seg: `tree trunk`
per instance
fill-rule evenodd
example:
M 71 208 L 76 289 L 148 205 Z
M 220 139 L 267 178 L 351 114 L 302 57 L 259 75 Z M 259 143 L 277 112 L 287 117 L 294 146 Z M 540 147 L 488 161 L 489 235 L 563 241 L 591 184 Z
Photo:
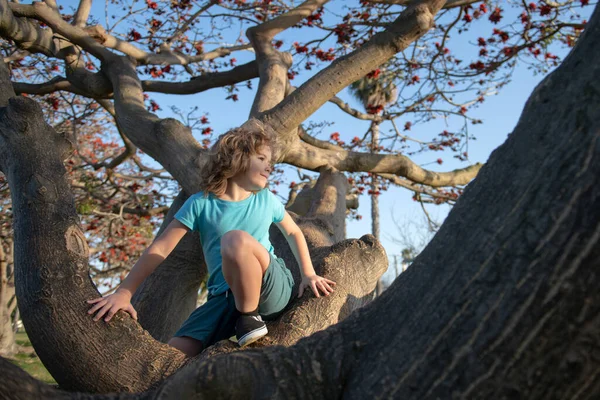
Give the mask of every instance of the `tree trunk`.
M 597 8 L 578 44 L 562 65 L 537 87 L 527 103 L 518 124 L 505 143 L 494 152 L 476 180 L 465 191 L 433 240 L 384 294 L 340 323 L 288 347 L 272 347 L 210 358 L 188 366 L 143 398 L 292 398 L 408 398 L 423 399 L 456 398 L 596 399 L 600 397 L 600 358 L 596 356 L 600 331 L 600 295 L 598 291 L 600 250 L 600 90 L 600 12 Z M 12 399 L 27 393 L 47 392 L 49 388 L 29 379 L 27 385 L 15 383 L 22 373 L 2 360 L 0 369 L 9 379 L 0 382 L 0 394 Z
M 17 350 L 11 315 L 11 301 L 17 301 L 13 299 L 14 295 L 14 286 L 12 280 L 9 280 L 8 262 L 1 243 L 0 244 L 0 355 L 7 357 L 15 354 Z
M 380 214 L 379 207 L 379 188 L 376 175 L 372 174 L 371 193 L 371 210 L 372 230 L 372 234 L 378 241 L 380 238 L 380 227 L 379 218 Z M 379 122 L 372 122 L 371 127 L 371 135 L 372 139 L 371 144 L 371 152 L 376 153 L 379 146 Z M 383 291 L 383 284 L 380 277 L 377 283 L 376 290 L 376 296 L 380 296 Z

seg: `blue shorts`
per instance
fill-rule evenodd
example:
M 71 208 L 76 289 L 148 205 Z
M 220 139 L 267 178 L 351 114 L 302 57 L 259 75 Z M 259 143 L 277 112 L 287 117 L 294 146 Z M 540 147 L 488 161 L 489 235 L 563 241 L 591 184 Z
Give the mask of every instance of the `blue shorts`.
M 176 337 L 189 337 L 201 341 L 205 348 L 223 339 L 227 339 L 235 334 L 235 323 L 239 315 L 235 305 L 235 300 L 229 288 L 227 291 L 216 295 L 209 294 L 207 301 L 193 312 L 174 335 Z M 276 257 L 270 254 L 270 263 L 263 277 L 259 302 L 259 313 L 266 320 L 271 320 L 277 318 L 289 303 L 294 283 L 293 277 L 282 259 Z

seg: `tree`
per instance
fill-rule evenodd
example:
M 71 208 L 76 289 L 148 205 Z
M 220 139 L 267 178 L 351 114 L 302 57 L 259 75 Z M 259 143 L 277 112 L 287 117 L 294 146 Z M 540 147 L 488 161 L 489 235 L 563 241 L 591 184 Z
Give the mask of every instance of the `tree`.
M 547 393 L 597 396 L 599 390 L 593 378 L 598 362 L 584 350 L 597 330 L 598 304 L 595 283 L 595 266 L 598 255 L 598 188 L 593 184 L 600 168 L 597 162 L 598 94 L 594 77 L 598 75 L 598 45 L 600 12 L 596 11 L 583 37 L 569 58 L 535 90 L 515 131 L 468 188 L 436 236 L 410 269 L 385 293 L 338 324 L 288 347 L 274 347 L 227 355 L 213 355 L 229 347 L 222 343 L 193 361 L 148 396 L 186 398 L 200 391 L 202 396 L 248 395 L 253 388 L 257 397 L 293 393 L 299 397 L 386 396 L 437 398 L 452 393 L 484 398 L 508 396 L 547 397 Z M 33 346 L 64 388 L 102 391 L 145 390 L 182 366 L 182 355 L 150 339 L 135 322 L 123 314 L 108 326 L 92 324 L 84 315 L 84 300 L 96 293 L 87 276 L 87 243 L 79 228 L 62 162 L 70 146 L 61 136 L 48 129 L 35 102 L 16 96 L 9 89 L 1 91 L 0 103 L 5 106 L 0 114 L 0 165 L 11 187 L 15 220 L 16 287 L 26 327 L 31 329 Z M 278 143 L 297 144 L 296 126 L 340 89 L 387 60 L 426 31 L 443 2 L 410 4 L 397 21 L 355 51 L 342 58 L 284 98 L 286 59 L 267 45 L 281 20 L 274 19 L 248 32 L 256 51 L 261 79 L 250 124 L 264 124 L 277 132 Z M 304 296 L 273 328 L 272 343 L 288 344 L 342 319 L 365 301 L 386 264 L 384 250 L 370 237 L 340 242 L 345 212 L 346 178 L 330 168 L 321 168 L 313 206 L 300 221 L 314 250 L 315 264 L 340 283 L 335 298 L 323 303 Z M 203 165 L 201 146 L 173 120 L 160 120 L 148 114 L 143 105 L 141 85 L 129 60 L 95 47 L 113 85 L 117 122 L 146 152 L 164 164 L 187 193 L 197 186 L 197 170 L 190 171 L 189 165 Z M 36 384 L 14 385 L 19 373 L 9 364 L 0 360 L 3 375 L 12 378 L 1 383 L 2 395 L 53 395 L 50 388 Z M 405 176 L 434 185 L 451 176 L 425 172 L 405 163 Z M 177 250 L 176 254 L 184 275 L 194 260 Z M 332 154 L 325 150 L 311 155 L 309 163 Z M 283 160 L 298 148 L 287 146 L 278 155 Z M 7 72 L 3 72 L 1 85 L 10 89 Z M 116 363 L 118 373 L 102 367 Z M 312 315 L 333 316 L 314 321 Z M 261 375 L 260 388 L 251 381 Z

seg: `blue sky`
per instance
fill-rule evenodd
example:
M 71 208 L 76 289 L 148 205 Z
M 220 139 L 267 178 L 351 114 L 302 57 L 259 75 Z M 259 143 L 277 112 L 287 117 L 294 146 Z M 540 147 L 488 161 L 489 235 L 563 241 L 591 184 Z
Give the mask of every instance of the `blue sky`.
M 526 100 L 542 78 L 523 66 L 515 69 L 510 84 L 501 89 L 499 95 L 488 97 L 484 103 L 470 113 L 472 117 L 481 118 L 484 124 L 470 125 L 469 130 L 478 140 L 469 143 L 469 159 L 471 163 L 486 162 L 491 152 L 503 143 L 516 124 Z M 241 124 L 247 119 L 254 93 L 240 85 L 239 101 L 225 100 L 226 94 L 224 89 L 214 89 L 200 94 L 185 96 L 170 96 L 151 93 L 151 97 L 161 105 L 160 117 L 171 116 L 168 105 L 174 105 L 185 111 L 192 106 L 198 106 L 200 111 L 208 114 L 212 128 L 219 134 Z M 394 220 L 407 224 L 413 220 L 408 236 L 414 236 L 416 246 L 425 227 L 421 206 L 412 200 L 412 193 L 400 188 L 390 188 L 380 199 L 381 240 L 389 256 L 399 255 L 403 247 L 392 240 L 400 235 Z M 351 118 L 332 104 L 326 104 L 311 117 L 309 121 L 330 121 L 336 124 L 324 130 L 320 138 L 327 139 L 332 132 L 338 131 L 347 142 L 354 136 L 362 136 L 368 129 L 369 123 Z M 479 36 L 489 37 L 492 27 L 486 18 L 480 24 L 473 24 L 470 32 L 460 35 L 454 35 L 452 51 L 464 55 L 465 60 L 474 59 L 472 42 Z M 434 151 L 413 158 L 415 162 L 433 170 L 446 171 L 467 166 L 469 164 L 453 159 L 451 154 L 442 155 Z M 360 221 L 348 221 L 347 232 L 349 238 L 357 238 L 371 231 L 370 207 L 369 196 L 361 196 L 359 212 L 363 217 Z M 461 121 L 450 121 L 448 128 L 442 120 L 415 127 L 411 135 L 429 140 L 443 129 L 458 129 Z M 290 30 L 277 37 L 284 40 L 287 45 L 295 41 L 305 42 L 309 39 L 303 36 L 303 30 Z M 429 214 L 437 221 L 442 222 L 449 210 L 448 206 L 427 206 Z M 92 14 L 99 21 L 104 21 L 104 3 L 95 2 Z M 356 108 L 361 110 L 361 105 L 344 90 L 339 96 Z M 297 86 L 313 75 L 318 69 L 300 74 L 292 83 Z M 252 52 L 234 54 L 239 64 L 254 58 Z M 232 42 L 245 30 L 241 27 L 232 27 L 229 32 Z M 342 1 L 332 1 L 327 8 L 342 13 Z M 392 265 L 383 279 L 392 280 L 394 269 Z M 436 165 L 435 160 L 441 156 L 445 159 L 443 165 Z M 292 171 L 289 180 L 297 180 L 297 174 Z M 563 56 L 567 51 L 554 50 L 556 54 Z M 506 10 L 506 21 L 510 21 L 510 10 Z M 71 5 L 77 2 L 59 2 L 59 4 Z M 207 50 L 218 46 L 206 44 Z M 401 127 L 405 123 L 398 120 L 397 124 Z M 588 16 L 593 7 L 586 9 Z M 255 79 L 252 87 L 258 87 Z M 384 124 L 381 130 L 390 128 Z M 138 1 L 138 5 L 142 6 L 144 2 Z

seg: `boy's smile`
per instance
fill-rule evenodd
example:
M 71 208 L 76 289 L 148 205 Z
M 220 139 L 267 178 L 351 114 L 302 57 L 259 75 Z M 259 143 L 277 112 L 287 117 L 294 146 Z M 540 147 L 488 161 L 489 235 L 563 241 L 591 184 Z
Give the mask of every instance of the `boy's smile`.
M 263 189 L 266 185 L 272 169 L 271 164 L 271 149 L 267 146 L 258 149 L 257 154 L 255 154 L 250 157 L 248 168 L 244 175 L 249 184 L 254 187 L 251 191 L 259 190 Z

